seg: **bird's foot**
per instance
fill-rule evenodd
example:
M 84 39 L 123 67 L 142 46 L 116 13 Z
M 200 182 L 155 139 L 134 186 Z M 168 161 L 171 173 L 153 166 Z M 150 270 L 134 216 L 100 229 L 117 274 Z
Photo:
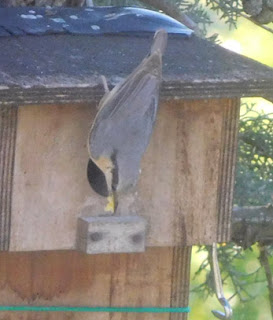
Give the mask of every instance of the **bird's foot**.
M 105 93 L 108 93 L 110 91 L 108 85 L 106 77 L 103 75 L 100 76 L 104 89 Z

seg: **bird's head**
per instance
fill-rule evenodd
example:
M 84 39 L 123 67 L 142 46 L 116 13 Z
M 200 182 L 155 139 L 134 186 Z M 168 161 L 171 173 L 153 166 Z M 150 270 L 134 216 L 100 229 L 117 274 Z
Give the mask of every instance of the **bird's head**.
M 117 207 L 118 203 L 118 194 L 121 192 L 128 192 L 136 185 L 138 178 L 140 170 L 140 159 L 131 159 L 127 156 L 117 156 L 117 153 L 114 152 L 110 159 L 106 158 L 101 158 L 94 161 L 89 159 L 87 171 L 87 175 L 89 183 L 93 190 L 102 196 L 108 197 L 108 204 L 105 211 L 115 211 Z
M 105 157 L 101 157 L 95 161 L 89 160 L 87 170 L 87 174 L 88 180 L 90 184 L 94 191 L 103 196 L 108 198 L 108 202 L 105 208 L 105 211 L 115 213 L 118 203 L 114 185 L 115 179 L 114 180 L 115 172 L 115 166 L 112 160 Z

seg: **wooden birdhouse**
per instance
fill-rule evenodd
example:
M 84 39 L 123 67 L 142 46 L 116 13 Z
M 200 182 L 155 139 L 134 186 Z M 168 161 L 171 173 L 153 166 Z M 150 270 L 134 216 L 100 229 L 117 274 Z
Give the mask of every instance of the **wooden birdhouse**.
M 26 8 L 0 8 L 0 44 L 3 49 L 0 60 L 0 248 L 0 280 L 1 304 L 72 305 L 186 307 L 188 303 L 191 245 L 229 241 L 236 156 L 240 97 L 260 96 L 265 97 L 273 96 L 273 70 L 256 62 L 231 52 L 194 35 L 180 24 L 159 14 L 140 9 L 100 8 L 71 9 L 65 8 Z M 106 199 L 92 191 L 87 178 L 87 136 L 97 111 L 97 105 L 103 94 L 100 75 L 104 75 L 111 88 L 126 77 L 141 61 L 149 51 L 154 31 L 164 27 L 169 33 L 167 49 L 163 59 L 163 79 L 160 94 L 160 106 L 152 138 L 141 164 L 141 172 L 136 189 L 139 212 L 124 211 L 123 226 L 104 225 L 105 235 L 92 228 L 92 221 L 99 225 L 98 217 L 104 216 L 102 209 Z M 104 314 L 83 313 L 70 315 L 72 319 L 136 319 L 136 315 Z M 186 314 L 144 314 L 140 319 L 186 319 Z M 107 236 L 110 243 L 124 241 L 117 251 L 109 244 L 107 254 L 87 255 L 81 252 L 102 252 L 101 245 Z M 51 314 L 40 314 L 40 319 L 57 319 Z M 59 319 L 66 319 L 67 313 L 58 313 Z M 137 215 L 141 219 L 130 219 L 130 214 Z M 10 319 L 16 319 L 16 314 L 8 313 Z M 32 319 L 30 313 L 23 319 Z

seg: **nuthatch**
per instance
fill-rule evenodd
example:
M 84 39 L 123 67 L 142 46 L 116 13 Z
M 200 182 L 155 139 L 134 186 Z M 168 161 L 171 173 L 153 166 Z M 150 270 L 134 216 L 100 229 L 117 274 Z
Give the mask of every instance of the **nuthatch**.
M 159 94 L 159 90 L 162 74 L 162 55 L 165 49 L 167 41 L 167 34 L 165 30 L 159 30 L 155 33 L 150 53 L 128 77 L 110 91 L 108 90 L 106 80 L 104 84 L 106 92 L 99 104 L 99 109 L 92 126 L 88 139 L 88 148 L 90 159 L 88 165 L 88 179 L 93 189 L 100 194 L 109 197 L 109 203 L 105 210 L 115 212 L 118 202 L 118 194 L 129 190 L 136 185 L 140 170 L 140 164 L 142 156 L 148 145 L 153 129 L 158 107 Z

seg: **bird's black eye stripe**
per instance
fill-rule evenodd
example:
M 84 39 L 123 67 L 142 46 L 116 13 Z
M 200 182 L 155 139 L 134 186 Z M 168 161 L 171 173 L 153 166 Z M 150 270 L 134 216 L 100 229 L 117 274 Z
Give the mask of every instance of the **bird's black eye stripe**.
M 113 162 L 112 177 L 112 190 L 115 191 L 117 190 L 117 188 L 119 180 L 118 171 L 117 156 L 117 152 L 115 149 L 111 156 L 112 164 Z
M 89 183 L 93 190 L 102 196 L 106 197 L 109 196 L 106 179 L 104 174 L 96 165 L 90 158 L 88 163 L 87 170 L 87 176 Z

